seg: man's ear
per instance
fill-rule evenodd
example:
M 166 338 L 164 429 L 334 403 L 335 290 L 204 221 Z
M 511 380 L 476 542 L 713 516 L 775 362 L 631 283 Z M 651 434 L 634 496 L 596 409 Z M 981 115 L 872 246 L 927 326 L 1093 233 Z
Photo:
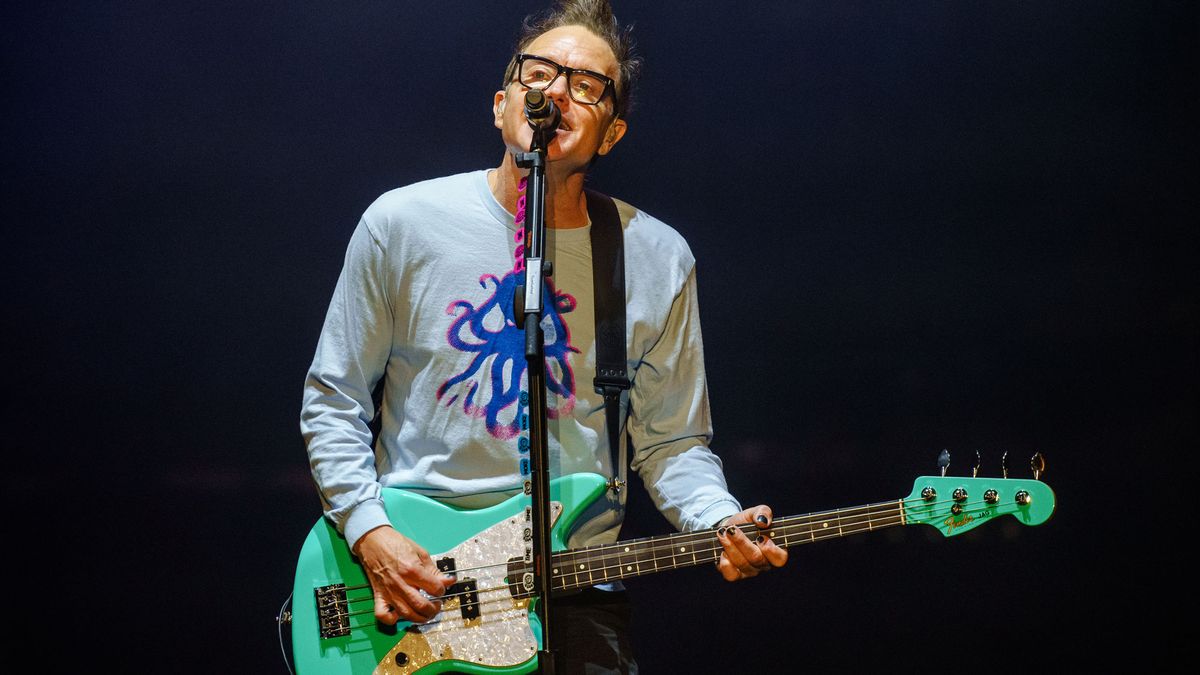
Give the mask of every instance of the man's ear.
M 503 129 L 503 114 L 505 107 L 506 93 L 502 90 L 495 92 L 493 106 L 494 122 L 494 126 L 499 129 Z
M 611 151 L 612 147 L 616 145 L 624 135 L 627 129 L 627 125 L 624 119 L 616 117 L 610 124 L 604 138 L 598 150 L 598 155 L 606 155 Z

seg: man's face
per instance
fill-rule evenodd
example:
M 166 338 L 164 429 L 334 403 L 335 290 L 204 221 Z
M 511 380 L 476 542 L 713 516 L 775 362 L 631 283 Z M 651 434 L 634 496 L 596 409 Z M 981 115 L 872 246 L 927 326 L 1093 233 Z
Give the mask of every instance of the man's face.
M 548 161 L 569 173 L 585 169 L 595 154 L 606 154 L 625 132 L 625 121 L 615 118 L 613 95 L 607 93 L 597 105 L 581 104 L 570 98 L 565 74 L 558 77 L 545 92 L 561 112 L 562 120 L 547 148 Z M 603 40 L 581 26 L 567 26 L 551 30 L 539 36 L 524 49 L 525 53 L 540 56 L 564 66 L 603 73 L 615 81 L 618 75 L 618 65 L 613 52 Z M 515 78 L 494 96 L 494 125 L 501 130 L 504 142 L 511 152 L 528 152 L 533 133 L 524 116 L 524 101 L 527 88 L 517 82 Z

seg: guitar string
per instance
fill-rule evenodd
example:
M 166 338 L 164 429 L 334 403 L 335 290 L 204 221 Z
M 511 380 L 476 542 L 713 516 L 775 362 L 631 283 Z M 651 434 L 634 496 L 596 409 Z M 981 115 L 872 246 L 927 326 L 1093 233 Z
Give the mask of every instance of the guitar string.
M 872 523 L 866 526 L 862 523 L 858 523 L 856 529 L 840 534 L 832 532 L 818 536 L 815 540 L 820 541 L 839 538 L 846 535 L 867 532 L 889 526 L 900 524 L 899 516 L 892 516 L 888 518 L 894 522 L 876 525 Z M 710 562 L 715 562 L 723 549 L 719 544 L 703 549 L 696 549 L 693 553 L 702 554 L 700 563 L 689 562 L 682 565 L 677 565 L 673 567 L 688 567 Z M 500 603 L 511 603 L 518 600 L 509 594 L 497 597 L 478 600 L 474 605 L 481 608 Z M 495 593 L 501 591 L 509 591 L 510 585 L 476 589 L 475 594 Z M 364 609 L 338 615 L 346 618 L 370 614 L 373 615 L 373 609 Z M 436 618 L 428 622 L 418 625 L 422 628 L 456 620 L 452 618 L 440 619 Z M 554 590 L 568 590 L 571 586 L 565 583 L 565 577 L 575 573 L 560 574 L 558 578 L 564 580 L 564 585 L 555 587 Z M 814 540 L 805 535 L 801 540 L 794 544 L 809 543 Z M 464 593 L 442 596 L 443 600 L 464 596 Z M 359 629 L 370 627 L 373 623 L 364 623 L 350 628 Z M 467 628 L 471 627 L 452 623 L 449 628 Z M 360 601 L 374 599 L 369 597 L 354 599 Z M 455 610 L 443 610 L 438 616 L 450 612 Z M 623 565 L 615 565 L 600 569 L 610 569 Z M 674 555 L 661 557 L 654 560 L 663 560 Z M 784 546 L 793 545 L 785 542 Z M 439 628 L 439 630 L 447 630 L 447 628 Z M 717 540 L 712 538 L 713 543 Z M 587 582 L 584 586 L 591 584 Z
M 645 548 L 642 550 L 653 552 L 655 556 L 647 560 L 636 560 L 632 566 L 627 562 L 618 561 L 582 572 L 562 572 L 557 575 L 556 579 L 562 582 L 552 590 L 567 590 L 575 586 L 585 586 L 610 580 L 607 572 L 614 569 L 637 567 L 637 574 L 647 574 L 659 571 L 658 561 L 670 558 L 672 563 L 664 568 L 668 570 L 683 567 L 689 567 L 718 560 L 723 549 L 716 538 L 710 535 L 704 540 L 709 545 L 698 548 L 694 548 L 690 554 L 675 554 L 673 545 L 669 555 L 659 556 L 665 546 L 658 545 Z M 898 525 L 906 521 L 900 514 L 896 513 L 874 517 L 868 513 L 865 520 L 861 519 L 842 523 L 837 533 L 832 531 L 815 536 L 811 529 L 807 532 L 781 532 L 776 538 L 783 547 L 833 539 Z M 804 525 L 809 525 L 813 523 L 801 523 L 783 524 L 783 521 L 807 518 L 815 514 L 782 518 L 778 522 L 780 526 L 776 530 L 796 530 Z M 507 585 L 474 590 L 475 595 L 510 590 L 512 585 Z M 505 602 L 514 598 L 510 595 L 490 600 L 480 600 L 475 604 L 482 606 L 499 602 Z M 596 582 L 592 575 L 585 584 L 579 577 L 589 573 L 605 575 L 601 582 Z M 373 613 L 372 609 L 343 613 L 339 615 L 347 617 Z M 443 601 L 462 597 L 471 592 L 463 592 L 440 596 Z M 372 597 L 347 598 L 347 603 L 369 601 L 373 601 Z M 855 507 L 859 511 L 881 505 L 896 506 L 899 502 L 884 502 L 870 507 Z M 693 559 L 680 565 L 677 560 L 680 555 L 687 555 Z M 654 562 L 655 569 L 651 571 L 641 570 L 641 566 Z M 568 576 L 576 576 L 575 585 L 567 582 Z M 500 566 L 499 564 L 479 566 L 475 569 Z M 368 585 L 352 587 L 355 589 L 370 588 Z M 699 533 L 687 533 L 692 534 L 710 533 L 714 530 L 707 530 Z M 987 506 L 997 507 L 1002 505 L 981 503 Z M 619 545 L 604 545 L 609 548 L 619 547 Z M 963 506 L 975 506 L 971 502 Z M 611 553 L 600 557 L 611 557 Z M 794 537 L 798 541 L 788 541 Z M 624 576 L 618 575 L 618 580 Z
M 423 628 L 437 626 L 436 630 L 441 631 L 472 627 L 457 623 L 449 623 L 444 627 L 440 626 L 445 622 L 455 622 L 455 618 L 451 616 L 444 619 L 436 618 L 423 624 L 418 624 Z M 501 593 L 500 597 L 483 598 L 478 600 L 475 605 L 482 610 L 496 604 L 509 604 L 518 601 L 510 594 Z M 477 590 L 477 594 L 492 594 L 509 590 L 509 586 L 505 585 Z M 716 560 L 719 556 L 716 551 L 724 550 L 718 547 L 714 547 L 705 551 L 704 562 L 711 562 Z M 373 614 L 373 610 L 367 609 L 341 614 L 348 622 L 350 617 Z M 816 541 L 838 538 L 843 535 L 831 533 L 817 537 Z M 845 534 L 853 534 L 870 531 L 878 528 L 866 528 L 860 527 Z M 348 627 L 352 629 L 361 629 L 370 627 L 374 622 Z M 812 539 L 805 537 L 797 543 L 810 543 Z M 438 617 L 453 612 L 453 609 L 440 612 Z M 488 609 L 491 620 L 495 621 L 492 610 Z M 514 605 L 508 609 L 519 610 L 525 610 Z M 564 590 L 566 586 L 555 587 L 555 590 Z M 525 618 L 525 614 L 519 614 L 514 618 Z M 513 617 L 503 617 L 504 621 Z M 371 598 L 363 598 L 359 600 L 368 600 Z M 451 594 L 447 599 L 456 595 Z M 684 566 L 692 566 L 690 563 Z
M 623 547 L 627 545 L 636 545 L 658 539 L 661 545 L 668 545 L 673 548 L 680 543 L 689 543 L 710 538 L 715 531 L 715 527 L 691 532 L 641 538 L 556 552 L 555 556 L 590 554 Z M 888 501 L 848 508 L 814 512 L 806 514 L 782 517 L 775 521 L 770 529 L 794 526 L 793 522 L 802 519 L 816 519 L 820 516 L 840 513 L 843 519 L 863 511 L 870 515 L 872 509 L 883 507 L 894 507 L 898 500 Z M 508 565 L 510 561 L 499 563 L 491 563 L 455 570 L 458 572 L 475 571 Z M 740 524 L 735 526 L 747 533 L 757 531 L 757 526 L 750 524 Z M 343 590 L 355 590 L 369 587 L 368 583 L 357 586 L 348 586 Z
M 837 509 L 793 516 L 782 517 L 774 521 L 770 527 L 763 530 L 752 524 L 740 524 L 735 526 L 747 534 L 796 527 L 834 520 L 844 521 L 857 517 L 865 516 L 869 518 L 878 515 L 876 511 L 882 509 L 897 509 L 902 503 L 905 508 L 905 514 L 922 508 L 927 509 L 940 507 L 955 503 L 953 499 L 928 502 L 922 499 L 902 499 L 843 509 Z M 673 546 L 683 543 L 689 543 L 709 538 L 714 529 L 709 529 L 665 536 L 629 540 L 560 552 L 561 555 L 584 556 L 599 552 L 610 551 L 627 546 L 657 539 L 659 543 L 654 546 Z M 981 508 L 1007 506 L 998 503 L 989 505 L 984 502 L 965 501 L 959 504 L 965 509 L 975 509 L 982 504 Z M 905 515 L 906 520 L 911 516 Z
M 760 529 L 754 524 L 735 525 L 747 535 L 810 526 L 820 522 L 840 521 L 847 524 L 854 524 L 857 518 L 899 517 L 900 513 L 899 506 L 902 500 L 892 500 L 863 506 L 817 512 L 801 515 L 778 518 L 769 528 Z M 714 528 L 687 533 L 682 533 L 659 537 L 647 537 L 559 552 L 554 555 L 560 561 L 573 561 L 629 553 L 633 551 L 618 551 L 618 549 L 629 549 L 636 547 L 643 551 L 656 551 L 665 548 L 673 549 L 681 545 L 690 545 L 713 539 Z M 922 499 L 918 506 L 933 507 L 949 504 L 954 501 L 926 502 Z M 649 546 L 643 545 L 651 541 L 655 542 Z M 897 513 L 880 513 L 884 510 Z M 964 507 L 974 505 L 967 502 Z
M 716 528 L 710 528 L 703 530 L 655 537 L 653 536 L 556 552 L 554 556 L 560 559 L 570 556 L 577 558 L 581 556 L 593 557 L 611 555 L 619 548 L 626 548 L 657 540 L 654 545 L 639 549 L 653 551 L 666 546 L 672 549 L 681 544 L 691 544 L 712 538 Z M 820 520 L 819 516 L 839 513 L 842 520 L 860 515 L 864 510 L 867 516 L 871 516 L 873 508 L 895 508 L 897 500 L 879 503 L 778 518 L 767 531 L 797 526 L 796 521 L 803 519 Z M 509 565 L 511 561 L 491 563 L 456 570 L 456 572 L 475 571 Z M 754 524 L 740 524 L 735 526 L 748 535 L 759 530 Z M 348 586 L 344 590 L 356 590 L 370 587 L 368 583 L 356 586 Z
M 776 532 L 774 539 L 784 547 L 814 541 L 819 541 L 899 525 L 908 519 L 898 511 L 899 500 L 856 507 L 780 518 L 769 528 L 762 530 L 750 524 L 736 525 L 747 534 Z M 581 560 L 591 562 L 629 555 L 635 556 L 633 566 L 655 564 L 655 571 L 659 571 L 657 563 L 670 557 L 673 562 L 666 569 L 690 566 L 702 563 L 689 561 L 680 566 L 675 559 L 681 556 L 704 554 L 708 563 L 708 554 L 724 549 L 719 545 L 696 548 L 694 544 L 718 541 L 712 534 L 715 530 L 710 529 L 689 533 L 629 540 L 597 546 L 558 552 L 554 555 L 559 561 L 574 564 Z M 565 579 L 570 576 L 576 576 L 576 584 L 587 585 L 610 581 L 607 571 L 630 566 L 630 561 L 618 561 L 614 563 L 576 572 L 559 572 L 557 578 L 564 580 L 564 585 L 553 590 L 568 589 Z M 840 531 L 816 536 L 813 526 L 819 523 L 828 523 L 834 520 L 840 521 L 835 527 Z M 964 511 L 984 510 L 988 507 L 1010 506 L 983 502 L 963 502 Z M 457 572 L 495 568 L 511 564 L 507 561 L 462 569 Z M 593 575 L 604 574 L 603 579 L 599 582 L 592 577 L 586 583 L 578 578 L 589 573 Z M 676 554 L 675 549 L 681 544 L 693 544 L 691 554 L 685 551 Z M 370 589 L 369 583 L 347 587 L 343 591 Z M 639 547 L 635 552 L 630 544 L 655 541 L 652 545 Z M 933 503 L 920 500 L 916 506 L 936 506 L 950 502 Z M 871 513 L 876 508 L 887 508 L 895 513 Z M 356 602 L 374 600 L 370 597 L 347 599 Z M 466 593 L 439 596 L 446 600 Z M 652 553 L 651 557 L 638 557 L 638 553 Z M 817 518 L 833 513 L 836 518 Z M 836 515 L 861 512 L 854 516 Z M 669 554 L 658 555 L 669 548 Z M 796 531 L 808 526 L 808 531 Z M 789 538 L 799 538 L 793 543 Z
M 713 535 L 707 539 L 708 546 L 694 548 L 691 554 L 675 554 L 673 546 L 667 555 L 656 555 L 647 561 L 639 562 L 640 566 L 655 563 L 657 570 L 657 563 L 666 559 L 673 562 L 663 569 L 694 566 L 719 559 L 719 552 L 724 550 Z M 859 523 L 846 526 L 842 530 L 851 530 L 845 534 L 853 534 L 900 523 L 897 515 L 887 518 L 895 522 L 877 525 Z M 556 580 L 562 582 L 552 590 L 568 590 L 574 585 L 567 583 L 567 577 L 580 576 L 587 573 L 564 572 L 557 575 Z M 475 590 L 475 595 L 500 591 L 509 591 L 512 585 L 508 584 L 502 586 L 494 586 Z M 619 562 L 589 570 L 594 574 L 600 574 L 607 570 L 618 569 L 627 565 Z M 460 599 L 470 592 L 460 592 L 441 596 L 440 600 Z M 479 600 L 479 605 L 515 599 L 511 594 L 501 598 L 488 600 Z M 373 595 L 355 598 L 347 598 L 347 603 L 373 601 Z M 697 564 L 691 560 L 680 566 L 675 560 L 681 555 L 702 561 Z M 818 541 L 837 538 L 842 534 L 832 532 L 817 536 Z M 354 616 L 373 613 L 373 609 L 351 611 L 345 616 Z M 663 546 L 646 549 L 657 554 L 663 552 Z M 369 589 L 369 585 L 353 587 L 355 589 Z M 812 541 L 809 537 L 804 536 L 804 542 Z M 607 575 L 604 580 L 608 580 Z
M 828 523 L 844 528 L 860 525 L 865 517 L 868 524 L 867 530 L 873 529 L 871 521 L 898 518 L 902 524 L 909 520 L 908 512 L 912 511 L 911 500 L 905 502 L 905 511 L 901 511 L 901 499 L 856 507 L 781 518 L 772 523 L 772 527 L 761 530 L 752 524 L 736 525 L 748 535 L 775 532 L 777 538 L 798 536 L 812 539 L 815 525 Z M 632 550 L 638 546 L 638 552 L 655 554 L 651 561 L 661 560 L 665 557 L 657 554 L 669 548 L 673 557 L 677 547 L 715 540 L 712 529 L 690 533 L 631 540 L 561 552 L 556 556 L 557 561 L 565 564 L 616 556 L 633 555 L 637 563 L 638 554 Z M 988 505 L 984 502 L 965 502 L 960 505 L 965 509 L 974 511 L 1000 505 Z M 937 503 L 920 500 L 916 506 L 930 508 L 952 503 L 953 499 Z M 655 542 L 647 547 L 641 544 L 651 541 Z M 880 527 L 899 524 L 888 522 Z
M 881 521 L 881 527 L 909 522 L 921 507 L 930 508 L 952 503 L 953 499 L 939 503 L 911 500 L 896 500 L 847 509 L 780 518 L 768 528 L 760 529 L 750 523 L 736 526 L 746 534 L 774 534 L 776 539 L 783 539 L 785 546 L 795 544 L 789 538 L 825 539 L 830 537 L 813 535 L 827 527 L 859 528 L 850 533 L 860 532 L 862 523 L 867 523 L 867 532 L 874 528 L 874 521 Z M 673 550 L 681 544 L 693 544 L 714 539 L 712 529 L 668 537 L 634 540 L 565 552 L 559 557 L 559 561 L 576 561 L 630 554 L 636 556 L 631 550 L 615 551 L 619 549 L 631 549 L 630 544 L 652 541 L 656 542 L 639 550 L 658 553 L 667 548 Z M 989 509 L 1016 505 L 1015 501 L 1008 504 L 989 504 L 984 501 L 965 501 L 959 504 L 965 514 L 971 514 Z M 831 537 L 841 536 L 840 533 L 831 533 Z

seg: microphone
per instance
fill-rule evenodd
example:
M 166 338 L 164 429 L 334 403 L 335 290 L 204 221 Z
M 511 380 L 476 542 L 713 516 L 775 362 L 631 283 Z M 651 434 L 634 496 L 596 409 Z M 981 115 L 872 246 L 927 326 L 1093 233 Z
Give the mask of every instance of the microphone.
M 527 92 L 525 98 L 525 113 L 529 126 L 536 131 L 553 132 L 558 126 L 561 120 L 561 112 L 543 91 L 534 89 Z

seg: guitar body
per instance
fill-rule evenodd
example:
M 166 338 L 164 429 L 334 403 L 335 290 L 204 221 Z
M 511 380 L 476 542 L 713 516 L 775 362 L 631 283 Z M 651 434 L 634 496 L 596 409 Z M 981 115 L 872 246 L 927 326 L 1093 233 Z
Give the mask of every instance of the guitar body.
M 426 624 L 398 623 L 394 628 L 379 623 L 374 619 L 372 593 L 361 566 L 352 555 L 343 536 L 322 517 L 310 531 L 300 553 L 295 577 L 292 628 L 294 662 L 299 675 L 356 675 L 364 673 L 394 674 L 458 672 L 483 674 L 528 673 L 536 669 L 536 653 L 541 645 L 541 626 L 527 599 L 517 599 L 510 590 L 507 565 L 495 563 L 524 557 L 527 497 L 520 494 L 489 508 L 464 511 L 409 492 L 384 487 L 383 500 L 393 526 L 427 550 L 435 561 L 453 559 L 460 583 L 472 583 L 475 595 L 446 600 L 438 618 Z M 552 550 L 561 551 L 580 514 L 606 490 L 605 478 L 592 474 L 576 474 L 551 481 L 552 517 Z

